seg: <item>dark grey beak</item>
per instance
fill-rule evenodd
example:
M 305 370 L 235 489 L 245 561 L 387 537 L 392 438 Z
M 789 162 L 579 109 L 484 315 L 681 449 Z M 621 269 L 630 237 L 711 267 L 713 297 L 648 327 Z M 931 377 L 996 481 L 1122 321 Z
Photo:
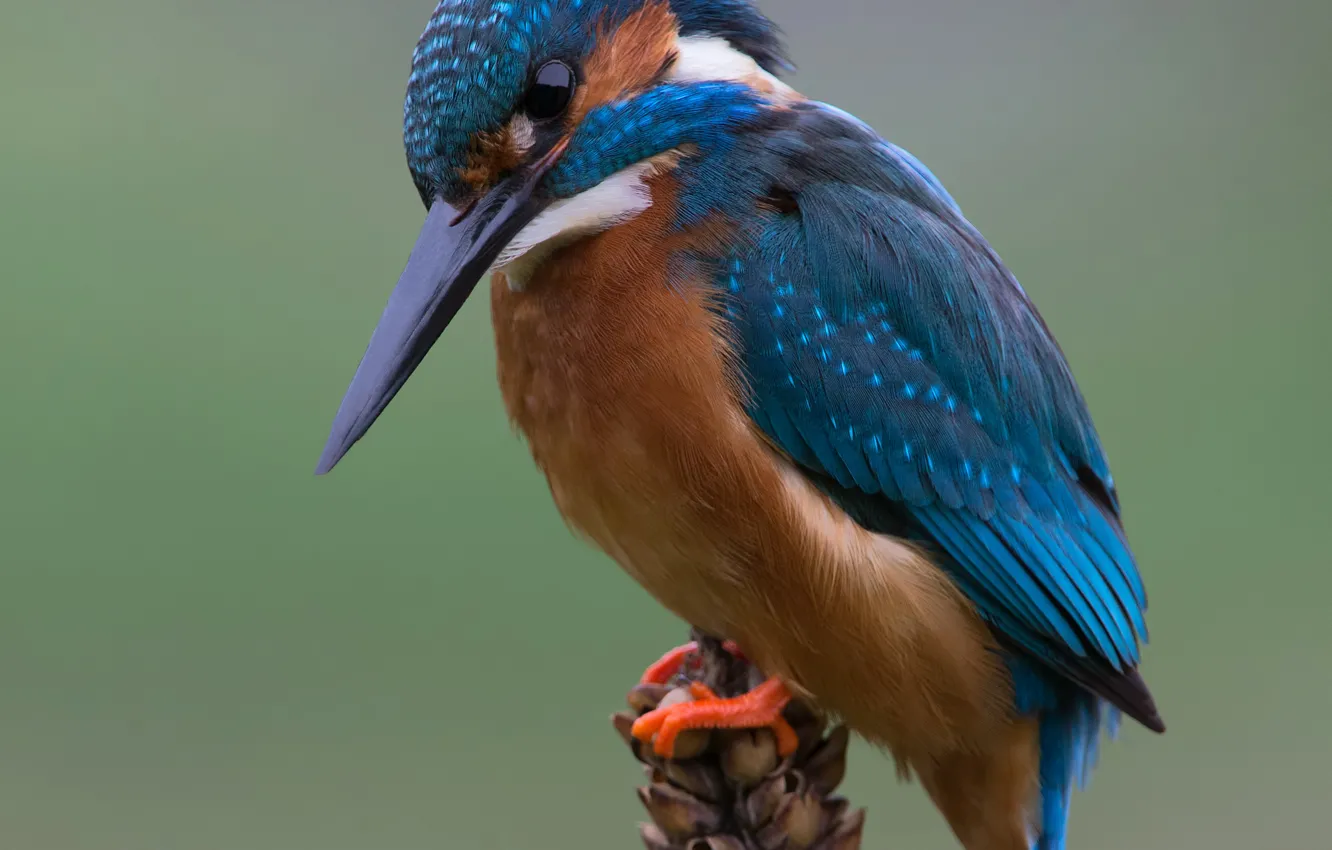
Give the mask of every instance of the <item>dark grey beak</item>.
M 404 271 L 387 304 L 333 422 L 331 432 L 316 469 L 317 475 L 329 472 L 373 424 L 430 350 L 504 247 L 550 203 L 542 196 L 537 187 L 563 149 L 561 143 L 528 169 L 506 179 L 461 214 L 442 199 L 435 198 Z

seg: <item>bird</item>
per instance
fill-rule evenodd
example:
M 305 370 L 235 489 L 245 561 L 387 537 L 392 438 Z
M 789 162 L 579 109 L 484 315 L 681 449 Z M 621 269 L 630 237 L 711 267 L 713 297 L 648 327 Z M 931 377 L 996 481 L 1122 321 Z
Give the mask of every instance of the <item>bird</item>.
M 1166 728 L 1139 668 L 1147 639 L 1145 586 L 1123 526 L 1119 494 L 1099 436 L 1064 353 L 1026 291 L 931 170 L 853 115 L 794 90 L 783 32 L 748 0 L 442 0 L 415 47 L 404 105 L 403 139 L 408 169 L 426 212 L 423 226 L 337 412 L 316 473 L 328 473 L 386 409 L 482 279 L 488 278 L 498 381 L 507 415 L 528 446 L 563 519 L 695 631 L 729 642 L 768 678 L 750 692 L 725 699 L 710 693 L 639 717 L 632 734 L 666 758 L 684 729 L 767 726 L 789 752 L 783 709 L 794 697 L 818 706 L 891 755 L 903 776 L 919 782 L 965 850 L 1060 850 L 1068 845 L 1069 804 L 1124 714 L 1158 734 Z M 678 668 L 688 646 L 667 653 L 643 677 L 658 682 Z

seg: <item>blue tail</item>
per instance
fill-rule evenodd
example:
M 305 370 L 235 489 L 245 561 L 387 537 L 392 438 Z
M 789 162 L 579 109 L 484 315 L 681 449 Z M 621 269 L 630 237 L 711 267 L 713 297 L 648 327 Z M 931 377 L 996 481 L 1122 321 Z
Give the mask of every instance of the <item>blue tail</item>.
M 1086 784 L 1097 758 L 1100 734 L 1103 730 L 1112 736 L 1117 732 L 1120 716 L 1119 710 L 1095 695 L 1051 675 L 1029 662 L 1009 655 L 1007 659 L 1014 679 L 1016 706 L 1020 714 L 1039 716 L 1040 833 L 1031 850 L 1067 850 L 1067 831 L 1072 791 Z
M 1065 850 L 1070 803 L 1073 789 L 1086 783 L 1096 762 L 1100 734 L 1103 725 L 1112 736 L 1118 727 L 1119 711 L 1095 696 L 1081 691 L 1063 693 L 1057 707 L 1041 713 L 1039 736 L 1040 752 L 1041 833 L 1034 846 L 1034 850 Z

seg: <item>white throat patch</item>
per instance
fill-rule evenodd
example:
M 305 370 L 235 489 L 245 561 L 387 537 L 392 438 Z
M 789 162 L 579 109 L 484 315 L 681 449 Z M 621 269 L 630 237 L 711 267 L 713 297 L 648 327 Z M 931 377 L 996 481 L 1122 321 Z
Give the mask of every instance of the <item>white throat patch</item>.
M 656 164 L 649 160 L 629 166 L 579 194 L 553 203 L 523 229 L 503 250 L 491 268 L 505 272 L 511 289 L 521 290 L 539 263 L 555 250 L 576 240 L 602 232 L 635 217 L 652 205 L 651 192 L 645 180 L 656 171 Z

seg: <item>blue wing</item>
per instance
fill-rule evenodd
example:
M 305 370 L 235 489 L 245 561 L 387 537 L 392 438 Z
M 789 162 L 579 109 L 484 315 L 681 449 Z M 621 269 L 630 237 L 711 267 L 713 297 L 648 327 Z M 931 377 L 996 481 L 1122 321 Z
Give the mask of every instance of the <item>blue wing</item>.
M 1006 644 L 1025 656 L 1101 695 L 1153 729 L 1162 724 L 1136 668 L 1145 634 L 1145 591 L 1120 524 L 1115 488 L 1093 424 L 1061 351 L 1024 291 L 925 166 L 843 113 L 811 103 L 768 145 L 779 152 L 760 169 L 771 185 L 762 224 L 719 273 L 725 310 L 739 339 L 754 421 L 817 482 L 867 526 L 924 540 L 942 552 L 941 562 Z

